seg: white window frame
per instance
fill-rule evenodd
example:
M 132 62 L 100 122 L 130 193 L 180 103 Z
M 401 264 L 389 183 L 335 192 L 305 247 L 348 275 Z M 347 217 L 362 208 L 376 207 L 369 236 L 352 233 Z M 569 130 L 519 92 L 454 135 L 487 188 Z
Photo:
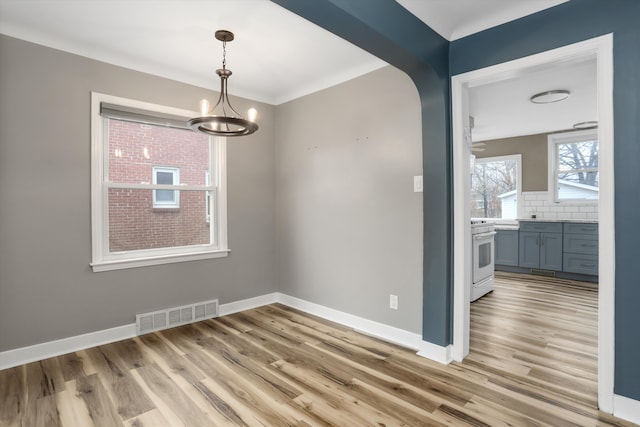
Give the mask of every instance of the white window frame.
M 108 197 L 108 188 L 155 189 L 172 189 L 178 191 L 175 186 L 162 185 L 146 183 L 134 184 L 114 184 L 106 179 L 108 157 L 108 119 L 100 115 L 102 103 L 159 114 L 185 118 L 185 122 L 190 117 L 197 116 L 196 112 L 93 92 L 91 96 L 91 186 L 92 228 L 92 260 L 90 264 L 94 272 L 122 269 L 179 262 L 225 257 L 229 254 L 227 236 L 226 137 L 210 137 L 210 155 L 209 164 L 211 169 L 215 171 L 206 185 L 179 185 L 180 190 L 201 190 L 208 191 L 214 203 L 210 204 L 209 218 L 215 219 L 210 224 L 210 244 L 116 252 L 109 252 Z
M 518 225 L 518 218 L 520 218 L 523 210 L 522 189 L 522 154 L 514 154 L 512 155 L 508 155 L 489 157 L 475 157 L 474 161 L 474 165 L 480 163 L 485 163 L 501 161 L 514 160 L 516 161 L 516 196 L 517 200 L 516 207 L 517 211 L 516 214 L 516 218 L 512 219 L 492 218 L 481 218 L 498 224 L 511 225 Z
M 570 204 L 597 205 L 599 202 L 599 197 L 596 199 L 558 199 L 558 185 L 557 181 L 558 173 L 557 145 L 561 144 L 597 140 L 599 145 L 598 129 L 590 129 L 584 130 L 552 134 L 548 134 L 548 187 L 549 201 L 556 204 Z
M 205 195 L 206 217 L 206 221 L 209 223 L 211 220 L 211 199 L 212 195 L 211 192 L 206 192 Z M 211 185 L 211 178 L 209 170 L 205 171 L 205 183 L 207 186 Z
M 153 208 L 172 209 L 178 209 L 180 206 L 180 194 L 179 190 L 167 190 L 169 191 L 173 191 L 173 201 L 157 201 L 157 191 L 168 191 L 166 190 L 153 190 Z M 173 177 L 171 185 L 180 185 L 180 179 L 179 168 L 174 167 L 154 166 L 152 168 L 152 183 L 157 184 L 157 172 L 171 173 Z M 206 185 L 209 185 L 207 181 Z

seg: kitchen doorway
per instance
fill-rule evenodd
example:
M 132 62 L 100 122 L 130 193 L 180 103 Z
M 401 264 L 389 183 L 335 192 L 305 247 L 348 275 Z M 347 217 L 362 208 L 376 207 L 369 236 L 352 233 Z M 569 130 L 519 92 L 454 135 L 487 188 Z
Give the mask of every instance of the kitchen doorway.
M 600 410 L 611 413 L 613 409 L 614 313 L 614 289 L 615 285 L 614 266 L 614 205 L 613 154 L 613 35 L 606 35 L 600 37 L 512 61 L 454 76 L 452 82 L 454 225 L 454 310 L 452 355 L 454 360 L 462 361 L 469 351 L 470 309 L 469 305 L 471 268 L 470 255 L 471 247 L 470 224 L 470 186 L 468 181 L 471 141 L 469 118 L 469 88 L 501 81 L 578 58 L 594 57 L 597 63 L 597 75 L 598 113 L 600 150 L 599 249 L 598 343 L 598 402 Z

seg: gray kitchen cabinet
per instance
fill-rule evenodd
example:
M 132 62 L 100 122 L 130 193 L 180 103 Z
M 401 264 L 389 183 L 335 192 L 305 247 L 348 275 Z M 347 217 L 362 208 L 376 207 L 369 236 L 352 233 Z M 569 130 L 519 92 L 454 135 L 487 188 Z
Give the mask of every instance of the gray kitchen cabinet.
M 598 275 L 598 224 L 592 223 L 564 223 L 564 239 L 563 272 L 591 275 Z
M 518 230 L 496 230 L 495 243 L 495 253 L 494 260 L 496 265 L 518 266 L 518 255 L 519 247 Z
M 541 233 L 540 267 L 542 269 L 549 270 L 562 271 L 563 265 L 563 239 L 561 233 Z
M 563 271 L 563 227 L 562 223 L 529 222 L 521 222 L 519 236 L 519 258 L 518 266 L 522 267 L 558 271 Z

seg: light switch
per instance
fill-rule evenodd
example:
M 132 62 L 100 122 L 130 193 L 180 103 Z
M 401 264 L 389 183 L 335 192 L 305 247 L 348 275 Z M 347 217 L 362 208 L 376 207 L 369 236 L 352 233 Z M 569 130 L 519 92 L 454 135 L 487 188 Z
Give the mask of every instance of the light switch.
M 414 192 L 423 192 L 423 177 L 421 176 L 414 176 Z
M 393 294 L 390 294 L 390 308 L 396 310 L 398 309 L 398 296 Z

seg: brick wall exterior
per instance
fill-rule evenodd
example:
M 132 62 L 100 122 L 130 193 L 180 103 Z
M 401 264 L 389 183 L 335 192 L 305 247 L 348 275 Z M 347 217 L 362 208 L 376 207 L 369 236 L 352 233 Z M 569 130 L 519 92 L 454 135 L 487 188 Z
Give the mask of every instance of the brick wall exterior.
M 206 219 L 206 191 L 179 191 L 179 208 L 153 208 L 152 190 L 124 189 L 109 189 L 109 244 L 110 252 L 203 244 L 209 244 L 209 224 Z M 179 168 L 180 184 L 193 185 L 204 185 L 208 168 L 209 151 L 208 137 L 191 131 L 117 120 L 109 118 L 109 180 L 116 183 L 153 183 L 153 166 Z

